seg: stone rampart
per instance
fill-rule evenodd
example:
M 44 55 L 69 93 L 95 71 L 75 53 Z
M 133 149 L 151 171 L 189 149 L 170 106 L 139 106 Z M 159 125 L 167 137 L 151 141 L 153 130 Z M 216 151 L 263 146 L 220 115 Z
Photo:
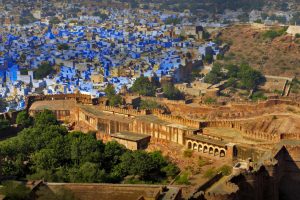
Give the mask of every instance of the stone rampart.
M 278 142 L 280 141 L 282 137 L 280 134 L 276 134 L 272 135 L 268 133 L 260 131 L 255 131 L 246 129 L 241 122 L 242 121 L 234 120 L 216 120 L 214 121 L 205 121 L 200 123 L 200 128 L 213 127 L 232 128 L 242 132 L 243 136 L 254 139 L 259 139 L 266 140 L 274 142 Z M 294 134 L 295 136 L 299 137 L 298 135 Z
M 110 106 L 101 106 L 103 105 L 99 106 L 100 109 L 104 111 L 108 111 L 109 112 L 122 114 L 130 116 L 137 116 L 146 115 L 150 113 L 150 111 L 148 110 L 143 110 L 129 109 L 121 108 Z
M 165 120 L 172 123 L 177 123 L 182 125 L 189 126 L 195 128 L 199 128 L 200 122 L 198 121 L 188 119 L 179 117 L 178 116 L 162 114 L 158 113 L 155 113 L 155 115 L 159 118 L 163 120 Z

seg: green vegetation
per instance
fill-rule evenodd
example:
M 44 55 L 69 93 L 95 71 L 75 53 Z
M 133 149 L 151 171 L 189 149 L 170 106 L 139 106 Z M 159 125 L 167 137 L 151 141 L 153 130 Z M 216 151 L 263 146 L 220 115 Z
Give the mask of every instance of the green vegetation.
M 219 83 L 224 77 L 223 71 L 222 73 L 221 71 L 221 67 L 223 66 L 219 65 L 221 64 L 215 63 L 213 66 L 211 71 L 205 76 L 204 80 L 206 83 L 215 84 Z
M 257 91 L 253 93 L 251 97 L 251 99 L 255 101 L 260 100 L 267 100 L 267 98 L 262 91 Z
M 299 26 L 300 22 L 300 12 L 296 12 L 295 14 L 294 12 L 292 19 L 290 20 L 290 24 L 298 24 Z
M 21 126 L 26 128 L 27 127 L 31 126 L 33 122 L 33 120 L 28 114 L 26 111 L 20 111 L 22 112 L 18 113 L 16 120 L 16 122 L 18 125 L 22 125 Z
M 30 198 L 29 193 L 30 195 L 30 189 L 26 187 L 26 186 L 21 183 L 13 181 L 8 181 L 3 183 L 3 187 L 0 190 L 0 194 L 2 194 L 5 196 L 5 200 L 29 200 Z
M 46 77 L 52 73 L 54 72 L 53 66 L 48 62 L 44 62 L 34 71 L 34 75 L 35 79 L 42 79 Z
M 23 25 L 21 26 L 26 25 L 34 22 L 38 19 L 35 19 L 31 12 L 24 12 L 23 16 L 20 17 L 20 25 Z
M 225 165 L 221 166 L 222 167 L 216 169 L 216 168 L 213 167 L 209 169 L 204 173 L 203 177 L 206 178 L 211 178 L 218 174 L 218 173 L 222 173 L 223 176 L 227 176 L 231 174 L 232 172 L 232 167 L 231 167 L 227 165 Z
M 6 110 L 7 104 L 3 98 L 0 98 L 0 113 L 7 111 Z
M 190 184 L 189 179 L 189 173 L 187 172 L 183 172 L 183 173 L 179 175 L 181 176 L 177 176 L 175 180 L 176 184 L 183 185 L 188 185 Z
M 287 27 L 283 27 L 285 28 L 282 28 L 278 30 L 273 30 L 275 29 L 269 30 L 267 31 L 262 34 L 263 39 L 268 39 L 272 40 L 285 34 L 287 29 Z
M 297 94 L 300 93 L 300 80 L 299 80 L 296 78 L 294 78 L 291 84 L 291 93 Z
M 184 157 L 188 157 L 188 158 L 192 157 L 193 153 L 193 151 L 189 149 L 185 150 L 183 153 Z
M 199 162 L 198 160 L 199 166 L 200 167 L 202 167 L 208 164 L 209 164 L 207 160 L 206 159 L 201 157 L 200 155 L 199 157 Z
M 169 17 L 169 19 L 168 17 L 165 21 L 165 24 L 169 25 L 173 24 L 171 25 L 176 25 L 181 23 L 181 20 L 178 18 Z
M 179 12 L 183 12 L 185 9 L 189 9 L 193 14 L 199 14 L 199 9 L 202 9 L 212 13 L 222 13 L 227 9 L 234 10 L 241 9 L 245 11 L 250 11 L 254 9 L 257 10 L 261 10 L 266 3 L 266 1 L 264 0 L 238 0 L 240 1 L 232 0 L 200 0 L 202 1 L 196 0 L 183 1 L 181 0 L 166 0 L 162 2 L 161 3 L 160 10 L 166 9 L 175 11 Z
M 57 47 L 57 49 L 61 51 L 62 50 L 69 50 L 69 48 L 70 48 L 68 44 L 62 43 L 63 44 L 58 44 Z
M 161 105 L 155 101 L 149 100 L 142 100 L 140 104 L 140 108 L 143 109 L 147 109 L 151 110 L 152 109 L 156 109 L 161 107 Z
M 40 200 L 75 200 L 77 199 L 71 190 L 65 189 L 67 188 L 60 189 L 53 191 L 48 188 L 49 187 L 43 186 L 41 188 L 40 186 L 36 193 L 37 199 Z
M 95 11 L 93 15 L 96 16 L 100 17 L 103 21 L 104 20 L 108 19 L 109 16 L 107 14 L 99 12 L 98 10 L 96 13 Z
M 231 174 L 232 172 L 232 167 L 227 165 L 225 165 L 221 166 L 218 170 L 217 169 L 218 173 L 222 173 L 223 176 L 227 176 Z
M 117 95 L 113 85 L 111 84 L 109 84 L 104 91 L 107 97 L 108 97 L 110 107 L 111 106 L 118 106 L 122 104 L 123 102 L 122 97 L 119 95 Z
M 271 15 L 269 19 L 274 21 L 278 21 L 279 23 L 283 24 L 287 23 L 287 18 L 284 16 Z
M 238 18 L 241 22 L 245 22 L 243 23 L 249 22 L 249 14 L 248 13 L 244 13 L 240 15 L 239 14 Z
M 174 177 L 179 171 L 178 167 L 169 161 L 159 152 L 148 153 L 144 151 L 131 151 L 116 142 L 109 142 L 105 144 L 101 141 L 96 140 L 95 133 L 89 133 L 74 132 L 68 133 L 65 127 L 59 125 L 52 112 L 46 110 L 35 116 L 33 125 L 21 131 L 16 137 L 0 142 L 1 165 L 2 164 L 1 173 L 5 176 L 14 176 L 20 179 L 26 178 L 31 179 L 43 179 L 47 181 L 60 182 L 100 182 L 119 183 L 124 181 L 126 177 L 135 176 L 140 182 L 149 183 L 159 183 L 165 181 L 169 176 Z
M 51 25 L 59 24 L 61 22 L 59 18 L 55 17 L 52 17 L 49 22 L 50 26 Z
M 8 121 L 5 119 L 0 119 L 0 131 L 3 130 L 7 129 L 9 126 L 9 121 Z
M 213 62 L 213 55 L 211 53 L 207 53 L 204 58 L 204 62 L 210 64 Z
M 217 102 L 218 101 L 214 98 L 209 97 L 205 99 L 204 98 L 204 103 L 207 104 L 213 104 Z
M 165 97 L 169 99 L 170 100 L 183 100 L 184 98 L 184 94 L 178 89 L 174 87 L 174 84 L 170 83 L 163 85 L 163 90 Z
M 249 90 L 253 89 L 253 90 L 257 89 L 257 87 L 265 82 L 265 78 L 260 72 L 256 70 L 251 68 L 249 65 L 245 64 L 241 64 L 240 66 L 232 65 L 222 66 L 221 64 L 217 63 L 216 62 L 213 67 L 209 74 L 205 77 L 204 81 L 211 84 L 216 84 L 222 81 L 223 80 L 227 80 L 226 84 L 225 82 L 225 87 L 230 87 L 244 89 Z M 223 69 L 227 70 L 226 71 L 225 73 Z
M 156 86 L 146 77 L 140 76 L 142 77 L 137 78 L 133 85 L 131 89 L 132 91 L 139 94 L 139 95 L 148 96 L 155 96 L 156 88 Z
M 215 176 L 217 173 L 216 169 L 214 167 L 212 168 L 211 168 L 206 171 L 205 172 L 203 176 L 205 178 L 209 178 L 209 179 Z

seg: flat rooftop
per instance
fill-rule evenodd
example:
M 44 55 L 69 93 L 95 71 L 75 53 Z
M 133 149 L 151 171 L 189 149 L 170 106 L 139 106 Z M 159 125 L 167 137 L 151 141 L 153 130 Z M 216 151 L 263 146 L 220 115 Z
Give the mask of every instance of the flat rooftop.
M 147 138 L 152 137 L 148 135 L 140 134 L 131 132 L 123 131 L 125 132 L 120 132 L 112 134 L 111 133 L 111 137 L 120 139 L 132 141 L 136 142 L 144 139 Z
M 45 100 L 43 101 L 35 101 L 31 106 L 29 110 L 36 110 L 38 111 L 47 109 L 52 111 L 67 110 L 71 110 L 75 108 L 75 104 L 76 104 L 74 100 L 52 100 L 54 101 L 49 100 Z
M 116 113 L 114 114 L 109 112 L 101 111 L 99 107 L 90 105 L 79 105 L 80 109 L 85 112 L 91 115 L 96 118 L 105 119 L 113 121 L 118 121 L 126 123 L 131 123 L 133 120 L 133 118 L 129 117 L 126 116 L 121 114 Z

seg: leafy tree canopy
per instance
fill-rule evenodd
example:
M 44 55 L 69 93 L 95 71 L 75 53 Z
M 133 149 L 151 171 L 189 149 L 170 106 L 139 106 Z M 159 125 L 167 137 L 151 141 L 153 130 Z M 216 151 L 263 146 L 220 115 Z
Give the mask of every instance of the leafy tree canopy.
M 39 179 L 43 179 L 47 181 L 62 182 L 106 182 L 119 183 L 125 180 L 126 176 L 133 176 L 138 177 L 139 181 L 159 183 L 169 177 L 176 175 L 180 170 L 158 152 L 148 153 L 144 151 L 130 151 L 116 142 L 109 142 L 106 144 L 96 139 L 95 134 L 89 133 L 76 132 L 68 133 L 65 127 L 59 125 L 52 112 L 45 110 L 34 117 L 34 124 L 23 130 L 15 137 L 0 142 L 1 165 L 1 173 L 5 176 L 15 176 L 18 178 Z
M 142 77 L 137 78 L 133 85 L 131 89 L 132 91 L 144 96 L 153 96 L 155 95 L 156 87 L 151 83 L 147 77 L 146 77 L 140 76 Z

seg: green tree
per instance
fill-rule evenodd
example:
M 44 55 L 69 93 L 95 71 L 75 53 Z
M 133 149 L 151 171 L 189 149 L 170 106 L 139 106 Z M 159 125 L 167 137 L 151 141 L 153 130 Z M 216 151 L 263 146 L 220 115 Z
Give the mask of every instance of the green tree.
M 180 170 L 177 166 L 171 163 L 169 164 L 163 168 L 162 167 L 162 171 L 166 173 L 167 176 L 173 178 L 179 174 Z
M 121 96 L 116 94 L 116 92 L 114 86 L 112 84 L 108 84 L 104 91 L 107 97 L 108 97 L 110 107 L 111 106 L 117 106 L 122 104 L 123 102 L 121 101 L 123 101 Z
M 43 62 L 34 72 L 34 77 L 37 79 L 42 79 L 46 77 L 52 73 L 54 72 L 54 70 L 52 66 L 51 66 L 49 62 Z
M 101 169 L 99 165 L 95 163 L 87 162 L 86 162 L 79 168 L 78 173 L 78 179 L 74 182 L 81 182 L 94 183 L 98 183 L 105 182 L 106 180 L 106 175 L 105 170 Z
M 149 100 L 145 101 L 147 100 L 142 100 L 140 104 L 140 108 L 143 109 L 151 109 L 149 110 L 154 109 L 156 109 L 161 107 L 161 105 L 155 101 Z
M 115 95 L 111 97 L 110 97 L 109 101 L 109 105 L 111 106 L 115 106 L 122 105 L 123 101 L 122 103 L 123 100 L 121 96 L 119 95 Z
M 114 86 L 112 84 L 108 84 L 104 91 L 107 97 L 110 98 L 112 96 L 116 95 L 116 92 Z
M 16 119 L 16 123 L 22 126 L 23 127 L 30 127 L 28 126 L 32 125 L 32 123 L 33 119 L 28 115 L 27 111 L 23 111 L 19 113 L 18 114 Z
M 184 99 L 184 95 L 179 89 L 175 88 L 173 84 L 169 83 L 167 85 L 166 83 L 163 87 L 164 94 L 168 99 L 173 100 L 180 100 Z
M 114 141 L 106 143 L 104 150 L 104 166 L 106 170 L 108 170 L 120 163 L 121 159 L 121 157 L 124 153 L 128 151 L 124 146 Z
M 33 154 L 32 159 L 33 165 L 34 163 L 35 168 L 40 169 L 50 170 L 55 168 L 58 167 L 58 160 L 53 149 L 41 149 L 41 150 Z
M 56 17 L 52 17 L 49 22 L 51 25 L 59 24 L 61 21 L 60 22 L 59 18 Z
M 257 89 L 257 87 L 261 84 L 265 82 L 265 77 L 258 71 L 253 69 L 248 65 L 244 64 L 242 65 L 241 66 L 238 75 L 237 75 L 240 81 L 240 85 L 241 87 L 249 90 L 253 89 Z
M 79 132 L 75 132 L 68 135 L 70 143 L 70 148 L 71 158 L 74 163 L 74 164 L 79 165 L 86 162 L 100 162 L 102 158 L 101 155 L 101 151 L 104 147 L 103 143 L 101 141 L 97 141 L 95 137 L 91 135 L 85 134 Z
M 216 84 L 223 80 L 224 76 L 224 73 L 222 71 L 222 66 L 220 64 L 216 63 L 213 66 L 211 71 L 205 76 L 204 80 L 206 83 L 215 84 Z
M 56 117 L 52 111 L 48 110 L 45 110 L 39 113 L 35 116 L 34 121 L 35 126 L 43 126 L 58 125 L 58 121 L 57 121 Z
M 3 187 L 0 191 L 5 197 L 5 199 L 10 200 L 29 200 L 30 189 L 26 187 L 26 186 L 21 183 L 20 183 L 13 181 L 7 181 L 9 182 L 4 182 Z
M 57 49 L 61 51 L 62 50 L 69 50 L 69 48 L 70 48 L 68 44 L 62 43 L 63 44 L 58 44 L 57 47 Z
M 137 78 L 133 85 L 131 89 L 132 91 L 144 96 L 153 96 L 155 95 L 156 87 L 151 83 L 147 77 L 146 77 L 140 76 L 142 77 Z

